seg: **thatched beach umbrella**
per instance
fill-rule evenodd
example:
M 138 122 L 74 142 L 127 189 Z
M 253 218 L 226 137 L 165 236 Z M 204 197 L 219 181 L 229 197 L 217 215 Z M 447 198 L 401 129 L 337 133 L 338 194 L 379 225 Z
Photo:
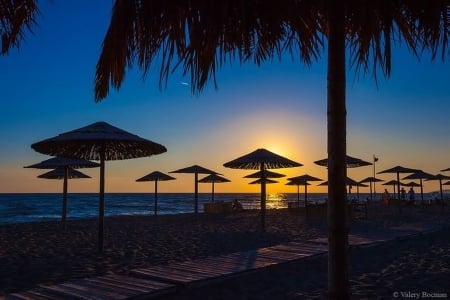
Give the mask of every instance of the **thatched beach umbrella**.
M 61 220 L 63 229 L 67 228 L 66 227 L 67 209 L 67 196 L 69 173 L 69 169 L 86 168 L 92 168 L 99 167 L 100 164 L 83 159 L 74 159 L 58 157 L 55 157 L 48 159 L 32 165 L 26 166 L 24 168 L 50 169 L 56 169 L 60 170 L 63 174 L 63 188 L 62 211 L 62 216 Z
M 351 194 L 351 187 L 356 186 L 357 188 L 357 198 L 359 201 L 359 187 L 366 187 L 368 186 L 364 184 L 356 181 L 348 177 L 346 177 L 346 181 L 345 182 L 348 187 L 349 187 L 349 191 L 348 194 Z M 320 182 L 319 186 L 328 186 L 328 181 L 326 181 L 321 183 Z
M 216 172 L 205 168 L 198 165 L 192 165 L 192 166 L 169 172 L 170 173 L 190 173 L 195 175 L 194 180 L 194 185 L 195 189 L 194 196 L 194 211 L 196 215 L 198 212 L 198 174 L 220 174 Z
M 297 190 L 299 186 L 300 185 L 304 185 L 304 193 L 305 197 L 304 198 L 305 211 L 306 213 L 307 207 L 307 198 L 308 194 L 307 193 L 307 189 L 308 181 L 322 181 L 322 179 L 311 176 L 307 174 L 289 178 L 288 179 L 292 184 L 297 185 Z M 298 207 L 299 205 L 299 194 L 298 196 Z
M 408 179 L 418 179 L 420 180 L 420 184 L 421 198 L 422 202 L 424 201 L 423 190 L 423 179 L 431 179 L 435 176 L 434 175 L 421 171 L 423 170 L 418 170 L 418 171 L 414 173 L 403 178 L 403 180 Z
M 411 181 L 412 182 L 402 183 L 403 186 L 412 187 L 420 187 L 420 184 L 415 182 Z
M 360 183 L 369 183 L 370 189 L 370 198 L 371 202 L 373 200 L 373 196 L 372 183 L 385 181 L 380 179 L 379 179 L 375 177 L 368 177 L 360 181 Z
M 99 200 L 98 249 L 101 254 L 103 250 L 104 207 L 105 165 L 105 161 L 112 160 L 120 160 L 151 156 L 163 153 L 167 151 L 165 147 L 157 143 L 145 139 L 113 126 L 105 122 L 99 122 L 71 131 L 63 133 L 55 137 L 51 138 L 32 144 L 31 147 L 38 152 L 51 155 L 72 158 L 77 158 L 100 161 L 100 185 Z
M 285 184 L 288 185 L 297 186 L 297 207 L 300 207 L 300 189 L 299 191 L 300 186 L 305 185 L 311 185 L 311 184 L 304 181 L 289 181 Z M 306 186 L 305 189 L 306 191 Z M 306 204 L 306 201 L 305 202 Z
M 361 159 L 352 157 L 348 155 L 346 155 L 346 167 L 348 168 L 352 168 L 365 166 L 372 165 L 372 163 L 365 161 Z M 324 159 L 318 160 L 314 162 L 316 164 L 320 166 L 328 167 L 328 158 L 326 158 Z
M 74 169 L 70 168 L 67 169 L 68 171 L 66 176 L 66 168 L 60 167 L 55 169 L 37 176 L 38 178 L 49 179 L 65 179 L 63 178 L 72 179 L 91 178 L 91 177 L 81 172 Z
M 211 174 L 199 180 L 200 183 L 212 183 L 212 202 L 214 202 L 214 193 L 215 195 L 214 187 L 215 183 L 221 183 L 230 182 L 230 180 L 224 177 L 222 177 L 216 174 Z
M 345 156 L 346 168 L 352 168 L 361 167 L 365 166 L 372 165 L 372 163 L 365 161 L 361 159 L 347 155 Z M 348 177 L 346 179 L 346 184 L 349 188 L 349 193 L 351 193 L 351 187 L 353 186 L 357 186 L 357 188 L 364 185 L 360 185 L 359 183 Z M 326 158 L 313 162 L 319 166 L 323 166 L 328 168 L 328 158 Z M 321 185 L 325 185 L 329 186 L 327 181 L 326 184 L 319 184 Z M 358 199 L 359 197 L 359 190 L 358 192 Z
M 164 181 L 173 180 L 177 179 L 168 175 L 158 171 L 154 171 L 154 172 L 148 174 L 136 180 L 138 182 L 154 181 L 154 214 L 156 217 L 157 213 L 157 203 L 158 185 L 158 181 Z
M 261 221 L 262 231 L 265 231 L 265 219 L 266 197 L 266 191 L 265 186 L 267 179 L 264 174 L 264 170 L 269 169 L 277 169 L 281 168 L 298 167 L 303 165 L 296 162 L 269 151 L 261 148 L 254 151 L 250 153 L 240 157 L 236 159 L 223 164 L 225 167 L 237 169 L 255 169 L 260 170 L 263 176 L 261 178 Z
M 450 171 L 450 168 L 447 168 L 440 171 L 443 171 L 441 172 Z
M 432 178 L 426 179 L 426 181 L 435 180 L 439 180 L 440 190 L 441 202 L 442 206 L 444 206 L 444 202 L 442 185 L 442 180 L 446 180 L 450 179 L 450 176 L 448 176 L 441 174 L 436 174 L 438 175 L 434 175 Z
M 59 167 L 55 169 L 37 176 L 38 178 L 49 179 L 56 179 L 60 180 L 62 179 L 66 182 L 63 186 L 63 205 L 61 221 L 63 226 L 64 231 L 66 228 L 67 208 L 67 179 L 74 179 L 91 178 L 91 177 L 81 172 L 71 168 L 63 167 Z
M 400 199 L 400 183 L 401 185 L 400 178 L 400 173 L 414 173 L 419 171 L 420 170 L 405 167 L 399 166 L 395 166 L 395 167 L 378 172 L 377 174 L 389 173 L 393 173 L 397 175 L 397 194 L 398 198 L 396 199 Z
M 397 194 L 396 193 L 396 186 L 398 185 L 398 181 L 394 180 L 390 180 L 390 181 L 384 183 L 381 185 L 392 185 L 393 187 L 393 195 Z

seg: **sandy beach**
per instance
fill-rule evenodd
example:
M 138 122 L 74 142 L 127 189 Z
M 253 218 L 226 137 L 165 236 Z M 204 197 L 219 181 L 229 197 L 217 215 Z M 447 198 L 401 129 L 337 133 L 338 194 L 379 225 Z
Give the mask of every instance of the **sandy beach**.
M 281 209 L 268 211 L 266 222 L 267 229 L 265 234 L 259 230 L 260 218 L 257 210 L 223 215 L 191 214 L 155 216 L 132 216 L 110 217 L 105 220 L 105 254 L 97 255 L 97 220 L 69 220 L 66 232 L 61 230 L 58 222 L 28 223 L 0 227 L 0 295 L 32 288 L 44 284 L 56 284 L 72 279 L 112 273 L 126 274 L 128 270 L 141 267 L 260 248 L 295 240 L 299 241 L 317 238 L 327 238 L 327 225 L 323 219 L 306 219 L 297 211 Z M 450 237 L 445 229 L 367 248 L 352 248 L 350 252 L 350 277 L 354 299 L 393 299 L 396 295 L 401 298 L 408 293 L 433 293 L 450 295 L 448 280 L 450 276 Z M 327 277 L 327 262 L 325 256 L 275 267 L 263 272 L 192 290 L 165 298 L 170 299 L 319 299 L 326 297 Z M 400 213 L 392 206 L 373 204 L 369 207 L 369 218 L 350 221 L 350 234 L 371 237 L 388 237 L 400 233 L 411 233 L 426 229 L 448 227 L 450 211 L 437 206 L 423 207 L 404 207 Z

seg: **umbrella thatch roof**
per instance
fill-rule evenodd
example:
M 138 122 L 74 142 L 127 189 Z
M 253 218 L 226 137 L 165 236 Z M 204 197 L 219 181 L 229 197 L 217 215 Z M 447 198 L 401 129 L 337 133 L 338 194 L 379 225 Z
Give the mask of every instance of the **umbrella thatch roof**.
M 358 182 L 348 177 L 346 179 L 346 185 L 357 186 L 362 187 L 366 187 L 368 186 L 360 182 Z M 328 185 L 328 181 L 325 181 L 325 182 L 318 184 L 321 186 L 326 186 Z
M 447 168 L 440 171 L 443 171 L 441 172 L 450 171 L 450 168 Z
M 286 175 L 279 173 L 273 172 L 268 170 L 264 170 L 262 171 L 258 171 L 254 173 L 245 176 L 242 178 L 262 178 L 262 176 L 263 174 L 265 178 L 281 178 L 286 176 Z
M 59 157 L 55 157 L 48 159 L 32 165 L 26 166 L 24 168 L 50 169 L 54 169 L 60 167 L 68 167 L 76 169 L 81 168 L 90 168 L 99 167 L 100 165 L 98 163 L 83 159 L 74 159 Z
M 381 184 L 384 185 L 396 185 L 400 183 L 396 180 L 391 180 L 389 181 Z
M 198 182 L 205 183 L 219 183 L 230 182 L 230 180 L 224 177 L 222 177 L 216 174 L 211 174 L 199 180 L 198 181 Z
M 347 155 L 346 158 L 346 164 L 347 168 L 352 168 L 365 166 L 372 165 L 372 163 L 365 161 L 361 159 L 352 157 Z M 328 158 L 326 158 L 324 159 L 318 160 L 313 163 L 318 164 L 316 165 L 327 167 L 328 165 Z
M 298 181 L 292 180 L 294 181 L 289 181 L 284 185 L 291 185 L 300 186 L 309 185 L 307 186 L 311 185 L 310 183 L 303 181 Z
M 165 181 L 177 179 L 173 177 L 158 171 L 154 171 L 154 172 L 148 174 L 136 180 L 137 182 L 150 181 Z
M 427 173 L 421 170 L 418 170 L 418 171 L 403 178 L 404 179 L 429 179 L 434 178 L 434 175 L 429 173 Z
M 368 177 L 360 181 L 360 183 L 375 182 L 380 182 L 384 181 L 384 180 L 376 178 L 377 177 Z
M 38 152 L 51 155 L 72 158 L 78 158 L 92 160 L 100 160 L 102 154 L 104 160 L 119 160 L 150 156 L 153 155 L 163 153 L 167 151 L 165 147 L 157 143 L 145 139 L 113 126 L 105 122 L 98 122 L 87 126 L 71 131 L 60 134 L 58 136 L 51 138 L 32 144 L 31 147 Z
M 271 179 L 265 179 L 265 183 L 268 184 L 277 183 L 279 182 Z M 258 179 L 256 180 L 249 183 L 250 184 L 260 184 L 262 183 L 262 179 Z
M 290 181 L 299 182 L 316 181 L 322 181 L 322 179 L 306 174 L 302 175 L 289 178 L 287 179 Z
M 206 174 L 220 174 L 216 172 L 200 166 L 198 165 L 193 165 L 188 167 L 169 172 L 170 173 L 189 173 Z
M 37 176 L 38 178 L 51 179 L 64 179 L 65 175 L 65 169 L 64 167 L 60 167 L 48 172 L 42 174 Z M 68 172 L 67 177 L 69 179 L 88 178 L 92 178 L 91 177 L 81 172 L 71 168 L 68 168 Z
M 407 183 L 402 183 L 402 186 L 416 187 L 420 187 L 422 186 L 418 183 L 414 182 L 411 182 Z
M 426 181 L 437 180 L 445 180 L 450 179 L 450 176 L 445 175 L 441 174 L 436 174 L 438 175 L 435 175 L 431 178 L 425 179 Z
M 262 165 L 264 169 L 276 169 L 281 168 L 298 167 L 303 165 L 296 162 L 269 151 L 265 149 L 261 148 L 254 151 L 250 153 L 228 162 L 222 165 L 226 166 L 225 167 L 237 169 L 261 169 Z
M 414 173 L 419 171 L 421 170 L 415 169 L 399 166 L 395 166 L 395 167 L 381 171 L 377 172 L 377 174 L 388 173 Z

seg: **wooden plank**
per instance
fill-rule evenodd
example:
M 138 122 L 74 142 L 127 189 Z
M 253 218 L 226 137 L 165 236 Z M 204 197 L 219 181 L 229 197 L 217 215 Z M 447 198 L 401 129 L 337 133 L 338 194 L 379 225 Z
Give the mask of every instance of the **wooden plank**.
M 139 292 L 134 291 L 116 286 L 106 285 L 103 283 L 98 282 L 96 283 L 86 280 L 82 280 L 75 282 L 73 281 L 58 285 L 80 291 L 80 293 L 85 293 L 89 295 L 98 295 L 105 298 L 110 299 L 125 299 L 133 297 L 139 295 Z
M 187 277 L 195 280 L 199 280 L 204 279 L 210 277 L 206 274 L 201 272 L 196 272 L 192 270 L 186 269 L 173 268 L 171 264 L 166 266 L 154 266 L 149 268 L 147 268 L 152 270 L 153 271 L 157 271 L 166 274 L 168 274 Z
M 321 254 L 327 252 L 328 252 L 328 247 L 329 246 L 316 243 L 307 243 L 291 242 L 287 244 L 286 244 L 294 249 L 298 249 L 299 254 L 300 253 L 319 254 Z
M 229 272 L 241 272 L 249 269 L 250 267 L 249 267 L 247 262 L 236 262 L 235 260 L 225 259 L 219 259 L 215 258 L 217 259 L 211 259 L 210 262 L 210 266 L 222 270 L 220 271 Z M 254 269 L 254 266 L 251 266 L 251 270 L 252 269 Z
M 277 262 L 273 259 L 261 257 L 257 257 L 256 253 L 248 254 L 236 253 L 225 256 L 217 257 L 215 261 L 219 264 L 222 263 L 230 265 L 235 265 L 236 267 L 240 266 L 244 266 L 248 269 L 262 268 L 276 263 Z
M 63 300 L 68 298 L 54 295 L 47 295 L 43 292 L 41 292 L 37 290 L 31 290 L 22 292 L 18 293 L 15 293 L 7 295 L 5 299 L 8 300 Z
M 109 285 L 130 290 L 138 293 L 147 294 L 154 293 L 155 291 L 170 290 L 170 289 L 175 290 L 175 285 L 149 280 L 145 280 L 131 277 L 127 276 L 115 275 L 109 275 L 105 276 L 85 279 L 84 280 L 95 283 Z
M 277 262 L 276 259 L 267 258 L 259 256 L 257 250 L 256 250 L 246 253 L 235 253 L 224 256 L 224 259 L 230 258 L 233 260 L 241 261 L 245 261 L 248 265 L 248 263 L 259 262 L 266 265 L 266 266 L 269 265 L 273 264 Z
M 271 249 L 284 252 L 296 254 L 295 255 L 299 257 L 297 258 L 305 257 L 309 256 L 309 254 L 301 252 L 301 249 L 287 245 L 279 245 L 271 247 Z
M 314 249 L 320 251 L 328 251 L 328 247 L 327 245 L 323 245 L 319 243 L 312 243 L 307 241 L 303 242 L 293 242 L 295 241 L 287 243 L 285 244 L 293 247 L 297 247 L 309 249 Z
M 141 287 L 141 288 L 126 284 L 114 281 L 111 281 L 107 279 L 94 278 L 90 278 L 88 279 L 84 279 L 94 285 L 97 284 L 103 286 L 107 286 L 111 288 L 112 289 L 116 288 L 117 289 L 124 289 L 129 291 L 133 293 L 134 295 L 145 294 L 153 292 L 155 290 L 151 289 L 147 288 L 147 289 Z
M 210 277 L 217 277 L 225 275 L 229 273 L 230 272 L 225 272 L 214 267 L 213 269 L 210 265 L 208 266 L 197 265 L 177 264 L 170 264 L 171 268 L 182 270 L 187 270 L 193 272 L 201 273 L 206 275 Z
M 260 255 L 277 258 L 281 260 L 282 261 L 292 261 L 306 256 L 306 255 L 302 253 L 292 252 L 281 251 L 273 248 L 268 248 L 264 249 L 261 249 L 261 253 L 257 254 Z
M 86 295 L 80 295 L 80 293 L 69 288 L 70 289 L 58 285 L 54 286 L 46 286 L 41 288 L 46 292 L 58 295 L 63 297 L 66 299 L 80 299 L 87 300 L 100 299 L 98 298 L 93 298 L 92 296 Z
M 129 276 L 125 276 L 121 275 L 111 274 L 100 278 L 108 279 L 109 280 L 113 280 L 129 284 L 134 286 L 154 289 L 155 290 L 175 290 L 176 286 L 175 285 L 163 282 L 138 278 Z
M 171 272 L 172 273 L 167 273 L 163 271 L 158 270 L 154 270 L 151 268 L 144 269 L 135 269 L 131 270 L 131 273 L 138 276 L 143 276 L 147 278 L 155 279 L 178 284 L 187 285 L 192 283 L 201 279 L 205 279 L 206 277 L 193 276 L 192 274 L 183 274 Z
M 202 264 L 198 264 L 194 261 L 189 261 L 176 264 L 182 267 L 188 267 L 195 268 L 199 270 L 205 270 L 206 272 L 217 273 L 222 275 L 226 275 L 235 271 L 236 271 L 236 266 L 231 267 L 233 268 L 228 267 L 223 264 L 224 261 L 222 260 L 217 261 L 217 259 L 212 259 L 212 258 L 205 262 L 202 262 Z

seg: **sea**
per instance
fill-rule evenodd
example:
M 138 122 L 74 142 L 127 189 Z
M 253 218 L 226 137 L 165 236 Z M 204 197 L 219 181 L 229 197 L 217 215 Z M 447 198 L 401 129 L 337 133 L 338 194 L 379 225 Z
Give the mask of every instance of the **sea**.
M 0 225 L 18 223 L 60 220 L 62 208 L 62 193 L 0 193 Z M 154 215 L 154 193 L 105 193 L 105 216 L 128 215 Z M 67 219 L 86 219 L 98 216 L 98 193 L 69 193 L 67 197 Z M 190 213 L 194 213 L 194 193 L 158 193 L 158 215 Z M 240 201 L 245 209 L 260 209 L 260 193 L 216 193 L 213 201 L 232 201 L 236 199 Z M 304 202 L 304 194 L 290 193 L 268 193 L 266 208 L 271 209 L 287 208 L 290 202 L 296 202 L 300 199 L 300 207 Z M 327 197 L 327 193 L 308 193 L 308 204 L 323 203 Z M 199 193 L 198 198 L 198 206 L 199 212 L 203 212 L 203 205 L 212 201 L 212 193 Z M 370 194 L 360 193 L 359 200 L 370 198 Z M 356 199 L 356 195 L 351 195 L 352 199 Z

